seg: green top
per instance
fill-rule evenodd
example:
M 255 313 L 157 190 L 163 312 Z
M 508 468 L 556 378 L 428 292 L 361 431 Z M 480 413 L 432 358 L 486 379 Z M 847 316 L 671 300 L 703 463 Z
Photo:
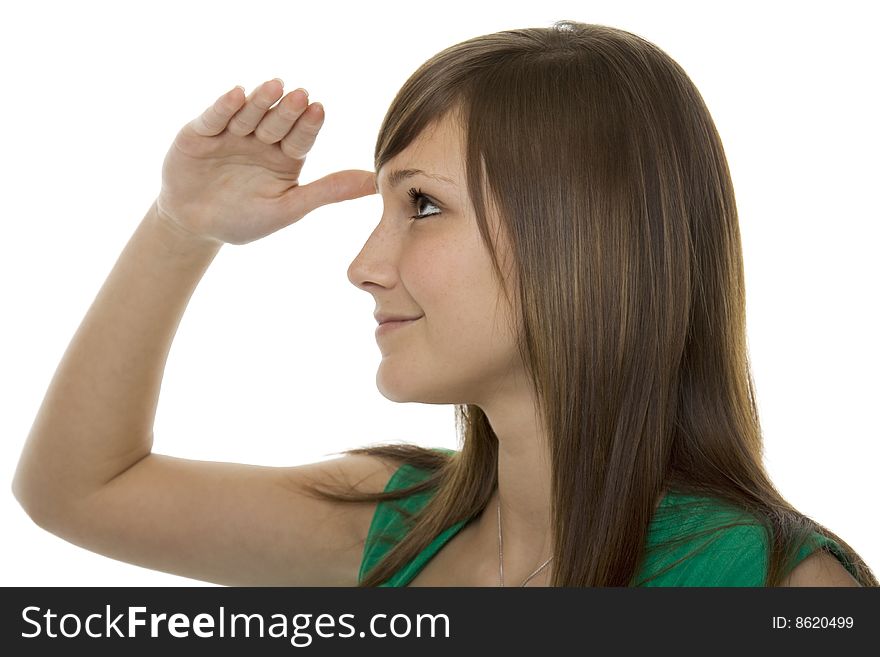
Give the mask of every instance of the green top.
M 702 587 L 733 586 L 763 586 L 767 565 L 768 550 L 763 527 L 753 518 L 722 501 L 668 492 L 661 501 L 648 529 L 646 554 L 635 581 L 640 582 L 653 575 L 658 576 L 636 586 L 681 586 Z M 398 504 L 411 513 L 419 511 L 430 499 L 432 491 L 423 491 L 399 500 L 384 501 L 378 504 L 367 536 L 358 581 L 362 581 L 366 574 L 407 531 L 403 518 L 393 507 Z M 425 565 L 468 521 L 464 520 L 451 526 L 441 533 L 419 554 L 380 586 L 406 587 Z M 799 551 L 793 567 L 817 549 L 825 546 L 855 576 L 855 572 L 838 543 L 815 532 Z M 431 472 L 404 465 L 397 469 L 386 486 L 385 491 L 405 488 L 426 478 Z M 705 533 L 671 546 L 666 543 L 672 539 L 701 531 Z M 746 524 L 713 529 L 729 522 L 742 522 Z M 438 447 L 442 451 L 450 453 L 455 451 Z M 662 544 L 665 550 L 655 549 Z

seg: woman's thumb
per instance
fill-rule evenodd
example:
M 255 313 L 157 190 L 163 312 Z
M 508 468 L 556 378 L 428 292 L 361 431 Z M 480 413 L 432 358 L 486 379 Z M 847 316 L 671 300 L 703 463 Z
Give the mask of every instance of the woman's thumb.
M 346 200 L 350 200 L 376 193 L 376 177 L 373 172 L 361 170 L 345 170 L 332 173 L 310 183 L 298 186 L 295 190 L 291 190 L 291 197 L 296 206 L 293 210 L 297 217 L 302 217 L 313 210 L 325 205 Z

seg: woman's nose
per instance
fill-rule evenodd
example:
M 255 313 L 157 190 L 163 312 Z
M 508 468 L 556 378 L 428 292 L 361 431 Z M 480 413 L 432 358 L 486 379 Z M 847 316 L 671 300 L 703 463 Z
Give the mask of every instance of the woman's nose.
M 390 285 L 395 274 L 396 266 L 396 253 L 397 247 L 394 239 L 380 222 L 349 266 L 347 270 L 348 279 L 354 286 L 369 292 L 369 284 Z

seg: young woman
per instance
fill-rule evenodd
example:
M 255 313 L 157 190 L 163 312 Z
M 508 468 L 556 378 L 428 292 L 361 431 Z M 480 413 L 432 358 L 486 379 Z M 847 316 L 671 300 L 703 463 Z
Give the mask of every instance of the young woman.
M 35 522 L 71 542 L 120 560 L 185 576 L 230 585 L 371 586 L 877 586 L 875 575 L 843 539 L 797 511 L 775 489 L 761 463 L 762 442 L 746 349 L 744 276 L 734 194 L 720 139 L 700 95 L 684 71 L 658 47 L 621 29 L 564 21 L 547 28 L 509 30 L 460 42 L 427 60 L 398 91 L 379 132 L 374 173 L 347 169 L 299 186 L 298 176 L 323 122 L 323 109 L 298 89 L 285 95 L 278 79 L 266 82 L 247 97 L 234 88 L 181 130 L 164 161 L 161 191 L 125 248 L 59 365 L 21 456 L 13 491 Z M 194 288 L 224 243 L 247 244 L 293 223 L 315 208 L 377 192 L 384 198 L 383 217 L 347 272 L 352 283 L 374 297 L 382 358 L 376 380 L 383 395 L 394 401 L 455 404 L 461 437 L 460 451 L 393 445 L 349 450 L 341 459 L 283 468 L 183 460 L 151 452 L 152 426 L 164 365 L 177 326 Z

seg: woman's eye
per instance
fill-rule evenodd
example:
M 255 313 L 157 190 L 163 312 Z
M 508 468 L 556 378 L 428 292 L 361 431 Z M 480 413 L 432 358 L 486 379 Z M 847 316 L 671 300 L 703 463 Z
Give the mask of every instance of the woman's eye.
M 440 214 L 437 204 L 428 197 L 423 194 L 420 189 L 412 188 L 408 192 L 410 200 L 410 204 L 417 214 L 411 217 L 413 219 L 421 219 L 438 214 Z M 432 212 L 425 214 L 420 211 L 423 201 L 429 206 L 432 206 L 438 208 L 438 212 Z

